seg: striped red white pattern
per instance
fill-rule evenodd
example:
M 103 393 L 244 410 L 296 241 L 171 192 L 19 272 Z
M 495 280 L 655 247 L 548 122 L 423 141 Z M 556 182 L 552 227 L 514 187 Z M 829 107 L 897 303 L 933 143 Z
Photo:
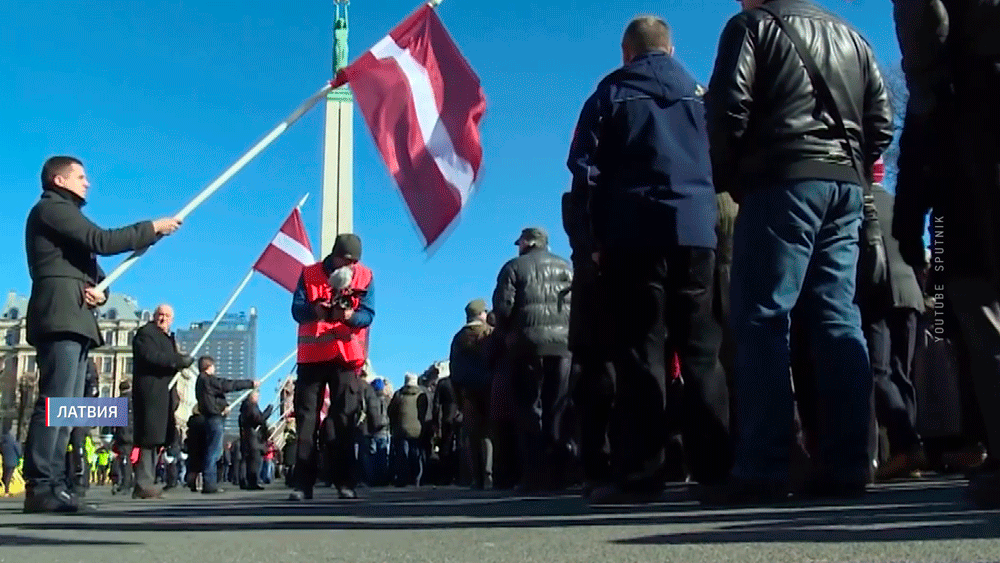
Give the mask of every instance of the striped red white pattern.
M 329 409 L 330 403 L 330 390 L 329 386 L 324 386 L 324 400 L 320 411 L 320 415 L 319 419 L 321 423 L 326 417 Z
M 309 239 L 306 233 L 299 210 L 295 208 L 283 224 L 275 237 L 268 245 L 258 260 L 254 265 L 253 269 L 274 281 L 290 292 L 294 292 L 303 268 L 315 262 Z
M 356 61 L 341 71 L 332 83 L 334 87 L 349 83 L 374 140 L 399 188 L 427 246 L 432 245 L 454 221 L 470 198 L 482 161 L 482 149 L 478 125 L 485 112 L 485 100 L 479 79 L 455 44 L 432 8 L 425 4 Z

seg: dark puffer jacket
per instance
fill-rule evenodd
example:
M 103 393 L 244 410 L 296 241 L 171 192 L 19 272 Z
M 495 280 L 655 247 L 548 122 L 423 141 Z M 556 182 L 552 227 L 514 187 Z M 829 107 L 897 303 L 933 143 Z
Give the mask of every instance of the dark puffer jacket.
M 573 277 L 572 267 L 565 260 L 541 248 L 536 248 L 504 264 L 499 274 L 492 301 L 498 330 L 508 338 L 512 339 L 517 352 L 523 354 L 550 355 L 568 355 L 568 344 L 570 301 L 569 293 Z

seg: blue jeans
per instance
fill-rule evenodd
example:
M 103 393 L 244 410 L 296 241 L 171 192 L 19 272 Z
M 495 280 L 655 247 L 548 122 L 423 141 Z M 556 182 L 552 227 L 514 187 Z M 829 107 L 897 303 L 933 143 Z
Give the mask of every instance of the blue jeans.
M 819 399 L 819 467 L 828 478 L 845 483 L 864 482 L 870 470 L 868 439 L 873 381 L 855 293 L 863 194 L 860 185 L 830 181 L 800 180 L 760 186 L 746 192 L 735 224 L 731 290 L 732 321 L 737 343 L 735 390 L 738 435 L 733 476 L 739 479 L 782 484 L 788 482 L 790 451 L 793 443 L 794 407 L 789 368 L 790 311 L 799 303 L 805 316 Z
M 211 490 L 216 488 L 218 480 L 217 474 L 218 468 L 218 462 L 222 455 L 224 447 L 223 422 L 223 417 L 219 416 L 210 416 L 206 418 L 206 445 L 207 449 L 205 459 L 205 465 L 203 471 L 203 490 Z
M 62 339 L 42 341 L 36 346 L 39 377 L 38 384 L 38 395 L 31 415 L 24 456 L 23 473 L 28 490 L 42 493 L 65 488 L 68 483 L 66 468 L 66 454 L 72 427 L 50 427 L 46 425 L 46 397 L 83 397 L 91 342 L 85 336 L 65 335 Z

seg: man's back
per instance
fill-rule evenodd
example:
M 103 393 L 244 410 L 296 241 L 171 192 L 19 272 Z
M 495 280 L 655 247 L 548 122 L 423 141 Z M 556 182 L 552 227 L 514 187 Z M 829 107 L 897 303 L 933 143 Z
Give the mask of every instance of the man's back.
M 565 260 L 541 248 L 536 248 L 511 260 L 502 268 L 493 298 L 494 310 L 497 314 L 498 322 L 504 331 L 518 336 L 522 345 L 528 345 L 539 355 L 559 355 L 568 351 L 568 331 L 570 302 L 569 291 L 572 280 L 572 269 Z
M 723 33 L 707 99 L 713 166 L 718 190 L 738 193 L 754 179 L 771 180 L 796 179 L 816 179 L 857 182 L 857 173 L 834 127 L 834 121 L 828 109 L 817 110 L 817 98 L 811 79 L 792 42 L 768 13 L 759 7 L 733 16 Z M 806 0 L 774 0 L 763 3 L 802 37 L 834 97 L 856 154 L 864 154 L 866 171 L 892 141 L 893 129 L 887 91 L 872 51 L 863 38 L 840 19 Z
M 594 184 L 594 228 L 604 245 L 687 246 L 715 248 L 715 204 L 701 87 L 674 57 L 664 52 L 650 52 L 639 56 L 603 79 L 584 109 L 568 164 L 576 179 L 589 177 Z M 588 134 L 600 137 L 592 146 L 585 140 Z

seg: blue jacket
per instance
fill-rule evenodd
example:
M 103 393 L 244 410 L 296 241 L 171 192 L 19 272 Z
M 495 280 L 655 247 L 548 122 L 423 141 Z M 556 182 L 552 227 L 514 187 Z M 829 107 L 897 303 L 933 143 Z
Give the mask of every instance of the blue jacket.
M 677 247 L 716 248 L 717 203 L 712 177 L 702 88 L 675 58 L 664 53 L 651 53 L 640 56 L 603 79 L 583 107 L 568 159 L 574 190 L 588 190 L 593 234 L 599 247 L 661 250 Z
M 344 323 L 354 328 L 366 328 L 370 326 L 373 320 L 375 312 L 374 307 L 374 278 L 369 285 L 367 292 L 360 298 L 358 306 L 349 320 Z M 307 300 L 304 279 L 300 274 L 296 291 L 293 295 L 291 311 L 293 319 L 300 324 L 317 321 L 313 305 Z M 332 260 L 329 256 L 323 262 L 324 270 L 328 275 L 333 271 Z
M 20 460 L 22 453 L 19 445 L 14 437 L 8 433 L 0 435 L 0 454 L 3 458 L 3 467 L 16 467 Z

